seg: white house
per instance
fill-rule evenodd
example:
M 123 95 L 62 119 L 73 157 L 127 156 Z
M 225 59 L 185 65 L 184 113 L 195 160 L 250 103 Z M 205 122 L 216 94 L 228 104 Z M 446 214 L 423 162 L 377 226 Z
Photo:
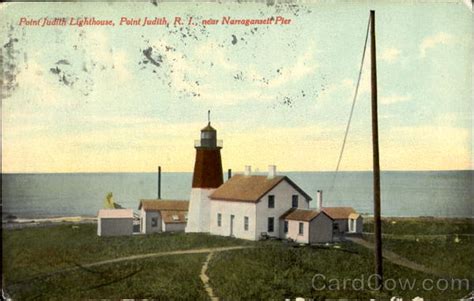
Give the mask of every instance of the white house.
M 139 205 L 140 215 L 140 232 L 143 233 L 166 232 L 180 232 L 184 231 L 186 226 L 189 203 L 188 201 L 178 200 L 141 200 Z
M 291 208 L 308 209 L 311 197 L 286 176 L 276 176 L 276 167 L 271 165 L 268 176 L 256 175 L 251 175 L 250 167 L 246 167 L 245 175 L 238 175 L 234 176 L 215 190 L 210 196 L 210 234 L 229 236 L 252 240 L 257 240 L 264 236 L 280 237 L 280 232 L 285 222 L 280 217 Z
M 132 235 L 133 231 L 133 209 L 100 209 L 98 214 L 97 236 L 111 236 L 128 235 Z
M 333 239 L 333 219 L 324 212 L 313 210 L 292 208 L 282 215 L 281 220 L 282 218 L 284 224 L 280 234 L 280 238 L 290 239 L 297 242 L 309 244 L 331 242 Z

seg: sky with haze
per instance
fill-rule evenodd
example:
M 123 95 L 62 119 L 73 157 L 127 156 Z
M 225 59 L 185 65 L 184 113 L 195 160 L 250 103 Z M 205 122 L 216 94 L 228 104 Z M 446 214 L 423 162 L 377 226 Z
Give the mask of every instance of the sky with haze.
M 472 13 L 464 3 L 419 3 L 378 1 L 293 5 L 193 3 L 59 3 L 12 3 L 1 5 L 0 26 L 4 80 L 2 95 L 2 171 L 8 173 L 61 172 L 153 172 L 159 164 L 165 171 L 192 171 L 195 157 L 194 141 L 207 123 L 207 109 L 211 110 L 211 121 L 223 143 L 222 156 L 224 169 L 243 170 L 245 164 L 264 171 L 272 163 L 281 171 L 334 171 L 349 115 L 362 53 L 370 9 L 376 9 L 377 61 L 379 101 L 380 155 L 382 170 L 449 170 L 472 169 L 472 82 L 473 24 Z M 372 170 L 370 96 L 370 61 L 367 55 L 358 98 L 340 170 Z M 115 27 L 73 26 L 34 27 L 17 25 L 21 17 L 36 18 L 46 17 L 91 17 L 115 20 Z M 175 16 L 193 17 L 194 26 L 118 26 L 122 16 L 138 18 L 166 17 L 171 22 Z M 201 25 L 202 20 L 221 19 L 224 15 L 238 20 L 282 16 L 292 21 L 287 25 Z

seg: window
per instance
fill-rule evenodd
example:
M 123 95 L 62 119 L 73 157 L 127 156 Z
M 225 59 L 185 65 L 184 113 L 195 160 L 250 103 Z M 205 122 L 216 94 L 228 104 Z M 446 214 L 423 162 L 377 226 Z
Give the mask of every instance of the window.
M 269 195 L 268 198 L 268 208 L 274 208 L 275 204 L 274 205 L 275 197 L 274 195 Z
M 244 230 L 247 231 L 248 231 L 249 227 L 249 219 L 246 215 L 244 218 Z
M 157 227 L 158 223 L 158 217 L 152 217 L 151 222 L 151 227 Z
M 284 221 L 284 233 L 288 233 L 288 221 Z
M 172 215 L 173 222 L 174 221 L 178 221 L 179 220 L 179 216 L 177 215 Z
M 273 217 L 269 217 L 268 220 L 268 227 L 267 232 L 273 232 L 274 230 L 274 219 Z
M 300 222 L 299 225 L 299 235 L 303 235 L 304 233 L 304 224 Z
M 298 195 L 292 195 L 292 208 L 297 208 L 298 206 Z
M 220 213 L 218 213 L 217 216 L 217 226 L 220 227 L 221 227 L 222 221 L 222 217 Z

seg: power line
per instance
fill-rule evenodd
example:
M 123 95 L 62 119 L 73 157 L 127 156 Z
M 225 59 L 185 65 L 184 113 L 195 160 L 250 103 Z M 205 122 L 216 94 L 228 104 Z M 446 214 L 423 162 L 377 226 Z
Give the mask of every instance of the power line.
M 347 124 L 345 133 L 341 149 L 338 160 L 337 165 L 330 190 L 331 191 L 333 190 L 339 169 L 345 147 L 346 142 L 354 110 L 360 84 L 363 68 L 367 46 L 367 43 L 369 34 L 370 22 L 370 17 L 367 26 L 366 34 L 363 51 L 361 61 L 358 77 L 355 92 L 353 98 L 351 109 L 349 117 Z

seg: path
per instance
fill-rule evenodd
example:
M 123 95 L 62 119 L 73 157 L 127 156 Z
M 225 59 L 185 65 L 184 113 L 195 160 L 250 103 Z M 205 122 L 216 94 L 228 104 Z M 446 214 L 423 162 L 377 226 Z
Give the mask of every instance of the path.
M 402 266 L 415 270 L 430 274 L 437 276 L 444 276 L 438 272 L 423 265 L 416 263 L 405 258 L 391 251 L 383 249 L 382 253 L 384 258 L 391 262 L 396 264 Z M 371 250 L 374 250 L 375 247 L 373 243 L 357 237 L 346 237 L 346 239 L 358 244 Z
M 211 301 L 215 301 L 219 300 L 214 294 L 214 293 L 211 286 L 209 284 L 209 278 L 206 273 L 208 268 L 208 265 L 214 253 L 215 252 L 210 252 L 207 257 L 205 262 L 201 270 L 200 277 L 200 278 L 204 285 L 204 287 L 207 293 L 211 300 Z
M 47 277 L 80 269 L 86 269 L 92 267 L 113 263 L 147 258 L 167 256 L 171 255 L 192 254 L 198 254 L 207 253 L 218 252 L 250 248 L 254 248 L 254 246 L 232 246 L 228 247 L 205 248 L 199 249 L 179 250 L 164 252 L 160 252 L 144 254 L 128 256 L 112 259 L 95 262 L 91 263 L 81 264 L 77 264 L 73 267 L 37 275 L 30 278 L 18 281 L 13 284 L 16 284 L 26 282 L 39 278 Z
M 120 262 L 125 261 L 140 259 L 155 257 L 167 256 L 171 255 L 190 254 L 196 254 L 218 252 L 249 248 L 253 248 L 253 246 L 233 246 L 229 247 L 205 248 L 201 249 L 179 250 L 164 252 L 152 253 L 146 254 L 136 255 L 107 260 L 86 264 L 80 265 L 87 268 L 101 265 Z

